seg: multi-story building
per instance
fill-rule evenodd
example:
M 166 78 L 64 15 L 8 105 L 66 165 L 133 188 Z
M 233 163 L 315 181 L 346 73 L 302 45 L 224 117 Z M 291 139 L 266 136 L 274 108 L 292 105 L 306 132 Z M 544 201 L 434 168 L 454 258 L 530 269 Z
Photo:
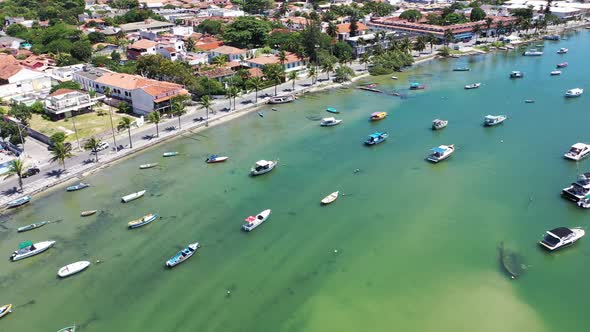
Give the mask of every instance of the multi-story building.
M 241 61 L 241 59 L 245 59 L 246 58 L 248 54 L 248 50 L 241 49 L 230 46 L 225 46 L 225 45 L 211 50 L 210 53 L 210 59 L 212 59 L 218 56 L 225 55 L 228 57 L 229 61 Z
M 30 93 L 47 93 L 51 88 L 51 78 L 44 73 L 24 67 L 11 55 L 2 54 L 0 57 L 0 98 L 18 96 Z
M 277 52 L 277 54 L 267 54 L 254 58 L 245 60 L 245 64 L 253 68 L 261 68 L 266 65 L 273 64 L 280 64 L 281 62 L 279 57 Z M 295 54 L 290 52 L 286 52 L 286 59 L 282 65 L 286 72 L 297 71 L 305 69 L 305 59 L 301 59 Z
M 98 96 L 92 99 L 89 94 L 81 91 L 66 89 L 58 89 L 45 98 L 43 101 L 45 111 L 53 120 L 57 120 L 70 117 L 90 111 L 92 106 L 95 105 L 98 100 L 104 98 L 104 96 Z

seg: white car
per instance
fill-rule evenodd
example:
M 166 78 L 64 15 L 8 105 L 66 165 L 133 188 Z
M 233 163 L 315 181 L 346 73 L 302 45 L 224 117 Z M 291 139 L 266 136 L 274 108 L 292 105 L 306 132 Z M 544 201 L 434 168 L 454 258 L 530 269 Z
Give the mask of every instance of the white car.
M 108 143 L 103 141 L 103 142 L 100 143 L 97 148 L 97 151 L 101 151 L 109 148 L 109 144 Z

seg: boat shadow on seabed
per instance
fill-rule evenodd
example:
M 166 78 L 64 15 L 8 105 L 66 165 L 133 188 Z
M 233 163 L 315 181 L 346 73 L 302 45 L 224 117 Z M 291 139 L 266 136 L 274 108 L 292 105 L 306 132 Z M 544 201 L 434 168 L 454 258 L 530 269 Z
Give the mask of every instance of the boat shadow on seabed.
M 499 243 L 497 248 L 499 256 L 499 261 L 502 271 L 512 279 L 516 279 L 520 277 L 524 273 L 528 266 L 523 263 L 523 259 L 521 255 L 517 253 L 506 248 L 503 241 Z

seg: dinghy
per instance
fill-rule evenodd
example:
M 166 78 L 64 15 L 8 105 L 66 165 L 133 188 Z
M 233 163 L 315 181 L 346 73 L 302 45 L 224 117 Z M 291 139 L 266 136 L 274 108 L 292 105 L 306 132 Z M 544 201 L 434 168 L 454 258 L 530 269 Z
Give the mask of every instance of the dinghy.
M 31 201 L 32 197 L 30 196 L 25 196 L 7 203 L 7 208 L 15 208 L 23 205 Z
M 76 326 L 69 326 L 71 327 L 66 327 L 61 329 L 58 331 L 56 332 L 75 332 L 76 330 Z
M 83 211 L 81 212 L 81 216 L 84 217 L 92 215 L 96 213 L 98 211 L 96 210 L 86 210 L 88 211 Z
M 8 314 L 12 312 L 12 304 L 5 304 L 7 305 L 0 306 L 0 318 L 1 318 Z
M 74 191 L 80 190 L 86 188 L 90 186 L 89 184 L 85 183 L 79 183 L 79 184 L 67 187 L 66 190 L 67 191 L 69 192 Z
M 225 161 L 230 158 L 226 156 L 222 156 L 212 155 L 206 159 L 206 163 L 216 163 L 225 162 Z
M 147 169 L 152 168 L 158 166 L 158 163 L 150 163 L 146 164 L 143 164 L 138 167 L 141 169 Z
M 266 209 L 255 216 L 249 216 L 249 217 L 245 219 L 246 223 L 242 225 L 242 230 L 249 232 L 251 231 L 267 220 L 269 218 L 271 211 L 270 209 Z
M 148 214 L 141 218 L 130 222 L 128 223 L 128 227 L 131 229 L 138 228 L 142 226 L 146 225 L 150 223 L 158 218 L 158 214 Z
M 341 112 L 339 112 L 339 111 L 334 108 L 329 107 L 329 108 L 326 109 L 327 112 L 336 114 Z
M 176 156 L 180 153 L 175 151 L 173 152 L 167 152 L 163 153 L 163 157 L 171 157 Z
M 56 241 L 44 241 L 33 244 L 32 242 L 28 241 L 19 244 L 19 250 L 13 252 L 11 256 L 11 261 L 15 261 L 27 258 L 36 255 L 45 251 L 54 245 Z
M 198 242 L 197 242 L 190 244 L 184 249 L 179 252 L 173 257 L 166 261 L 166 266 L 170 268 L 175 266 L 185 261 L 193 255 L 197 250 L 200 246 Z
M 146 190 L 144 190 L 124 196 L 121 198 L 122 202 L 126 203 L 132 201 L 141 197 L 145 194 Z
M 322 199 L 321 202 L 322 205 L 327 205 L 332 203 L 337 199 L 339 195 L 339 191 L 335 191 L 337 192 L 334 192 Z
M 17 228 L 17 232 L 24 232 L 38 228 L 43 226 L 49 223 L 49 221 L 42 221 L 40 222 L 31 224 L 21 227 Z
M 58 276 L 62 278 L 64 278 L 80 272 L 84 270 L 90 266 L 92 264 L 88 261 L 80 261 L 67 265 L 63 267 L 58 270 Z

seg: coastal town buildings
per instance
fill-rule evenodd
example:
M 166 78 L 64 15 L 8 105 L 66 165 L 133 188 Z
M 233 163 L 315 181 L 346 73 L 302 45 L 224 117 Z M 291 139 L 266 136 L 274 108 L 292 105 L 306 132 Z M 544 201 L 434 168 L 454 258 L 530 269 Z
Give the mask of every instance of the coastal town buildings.
M 70 117 L 90 111 L 92 106 L 96 104 L 98 100 L 104 99 L 104 96 L 97 96 L 92 99 L 88 93 L 76 90 L 68 89 L 58 89 L 46 97 L 43 102 L 45 112 L 49 115 L 52 120 L 57 120 Z
M 226 56 L 231 61 L 240 61 L 248 56 L 249 52 L 248 50 L 224 45 L 211 50 L 210 53 L 210 60 L 218 56 Z
M 281 64 L 286 72 L 297 71 L 305 69 L 306 63 L 304 59 L 299 58 L 296 54 L 288 52 L 285 53 L 285 59 L 282 64 L 278 53 L 276 52 L 273 54 L 264 54 L 258 57 L 253 58 L 245 60 L 246 65 L 252 68 L 260 68 L 260 69 L 266 65 L 273 64 Z
M 0 99 L 4 99 L 7 97 L 11 97 L 23 95 L 29 93 L 37 93 L 48 92 L 51 88 L 51 78 L 44 73 L 36 70 L 30 69 L 22 65 L 11 55 L 0 55 Z

